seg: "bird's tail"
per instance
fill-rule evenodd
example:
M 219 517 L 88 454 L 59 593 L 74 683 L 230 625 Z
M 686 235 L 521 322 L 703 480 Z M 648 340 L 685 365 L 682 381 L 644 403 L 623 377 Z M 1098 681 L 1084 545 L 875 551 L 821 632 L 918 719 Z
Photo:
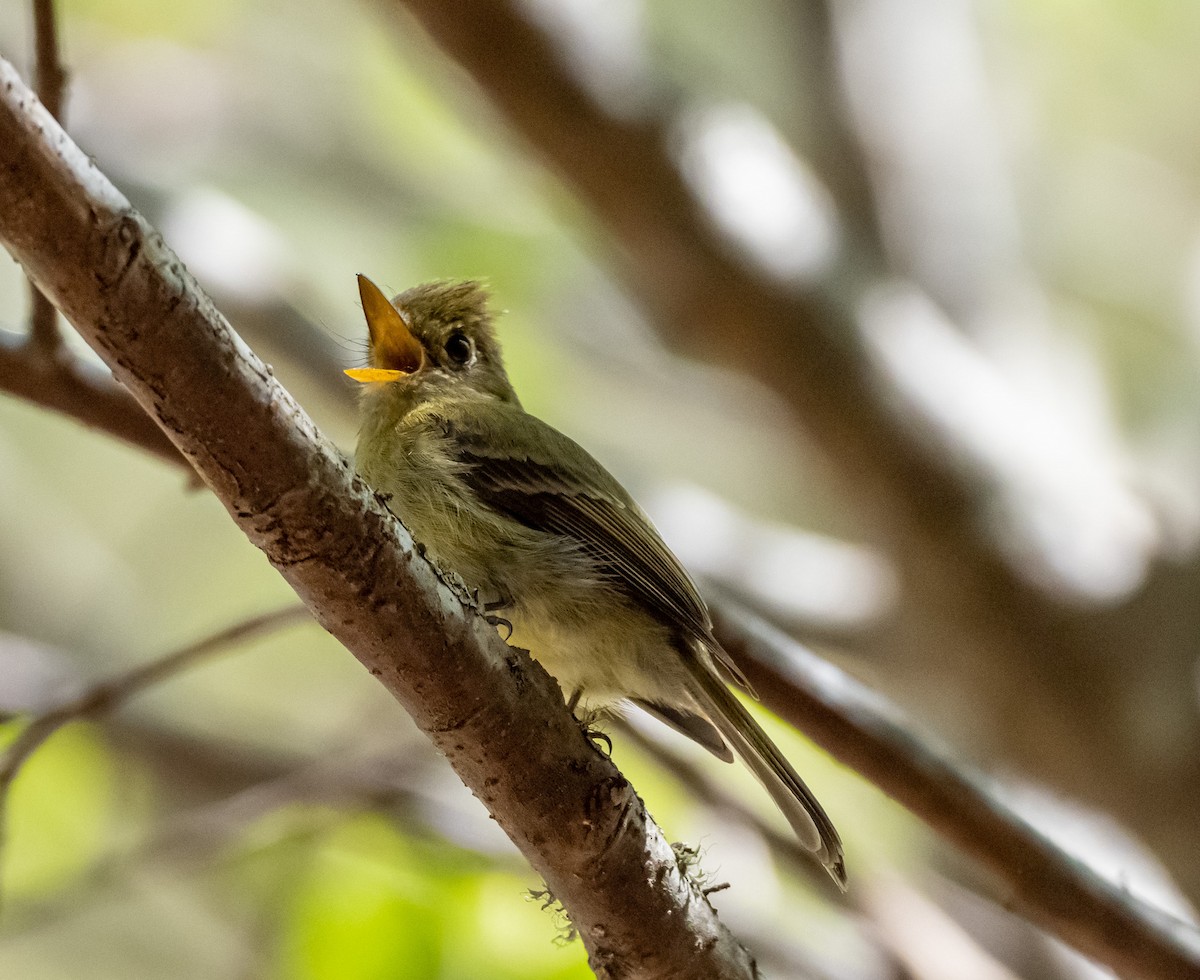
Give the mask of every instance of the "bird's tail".
M 842 843 L 836 830 L 820 804 L 795 770 L 734 694 L 723 682 L 705 658 L 689 650 L 683 659 L 688 663 L 690 677 L 689 692 L 702 712 L 710 720 L 764 787 L 787 819 L 802 844 L 815 854 L 842 891 L 847 887 Z

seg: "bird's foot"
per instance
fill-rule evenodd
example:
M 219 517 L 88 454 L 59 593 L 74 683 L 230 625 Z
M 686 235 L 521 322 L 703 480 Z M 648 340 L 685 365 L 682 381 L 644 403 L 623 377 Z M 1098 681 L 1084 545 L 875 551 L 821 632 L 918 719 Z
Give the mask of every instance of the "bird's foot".
M 491 625 L 498 628 L 503 627 L 506 631 L 504 638 L 505 642 L 511 639 L 513 632 L 513 628 L 510 621 L 494 614 L 498 611 L 512 607 L 512 598 L 502 593 L 496 601 L 484 603 L 481 606 L 486 621 Z
M 575 714 L 583 693 L 581 688 L 576 688 L 567 701 L 567 707 L 578 723 L 583 734 L 594 746 L 606 756 L 611 756 L 612 748 L 612 740 L 606 733 L 598 729 L 596 724 L 604 712 L 596 709 L 587 709 L 578 714 Z

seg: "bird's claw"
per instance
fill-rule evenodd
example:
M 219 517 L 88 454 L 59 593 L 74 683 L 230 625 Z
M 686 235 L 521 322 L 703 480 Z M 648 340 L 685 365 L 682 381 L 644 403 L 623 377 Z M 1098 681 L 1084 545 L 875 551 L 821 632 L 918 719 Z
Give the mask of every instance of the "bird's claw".
M 512 601 L 510 597 L 502 594 L 496 601 L 484 603 L 478 607 L 484 612 L 484 619 L 491 625 L 498 628 L 503 627 L 506 631 L 504 638 L 505 642 L 509 641 L 513 634 L 513 627 L 509 620 L 493 614 L 499 611 L 512 606 Z M 475 599 L 478 603 L 478 591 Z
M 485 621 L 494 627 L 498 628 L 503 627 L 506 631 L 503 638 L 506 643 L 511 639 L 513 632 L 513 628 L 511 622 L 501 617 L 493 615 L 485 615 Z
M 610 736 L 603 732 L 593 728 L 583 723 L 582 727 L 584 735 L 593 745 L 598 751 L 602 751 L 606 757 L 611 757 L 613 744 Z M 601 750 L 601 743 L 605 747 Z

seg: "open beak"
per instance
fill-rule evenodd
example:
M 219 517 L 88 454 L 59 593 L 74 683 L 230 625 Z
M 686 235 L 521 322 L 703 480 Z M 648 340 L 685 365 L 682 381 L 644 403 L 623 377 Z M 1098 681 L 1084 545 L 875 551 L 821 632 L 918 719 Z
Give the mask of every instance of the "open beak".
M 375 284 L 363 275 L 358 275 L 359 290 L 371 340 L 372 366 L 368 368 L 352 368 L 345 371 L 348 376 L 361 383 L 388 382 L 399 380 L 418 371 L 424 362 L 424 352 L 421 344 L 412 333 L 403 317 Z

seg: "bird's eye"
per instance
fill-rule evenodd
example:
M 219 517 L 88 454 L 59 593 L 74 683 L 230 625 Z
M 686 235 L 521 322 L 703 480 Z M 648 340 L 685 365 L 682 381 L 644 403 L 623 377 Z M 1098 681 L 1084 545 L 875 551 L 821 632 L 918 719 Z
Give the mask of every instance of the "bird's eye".
M 471 359 L 474 353 L 474 346 L 470 338 L 462 332 L 455 332 L 449 337 L 444 346 L 444 350 L 447 357 L 451 362 L 459 366 L 466 365 Z

